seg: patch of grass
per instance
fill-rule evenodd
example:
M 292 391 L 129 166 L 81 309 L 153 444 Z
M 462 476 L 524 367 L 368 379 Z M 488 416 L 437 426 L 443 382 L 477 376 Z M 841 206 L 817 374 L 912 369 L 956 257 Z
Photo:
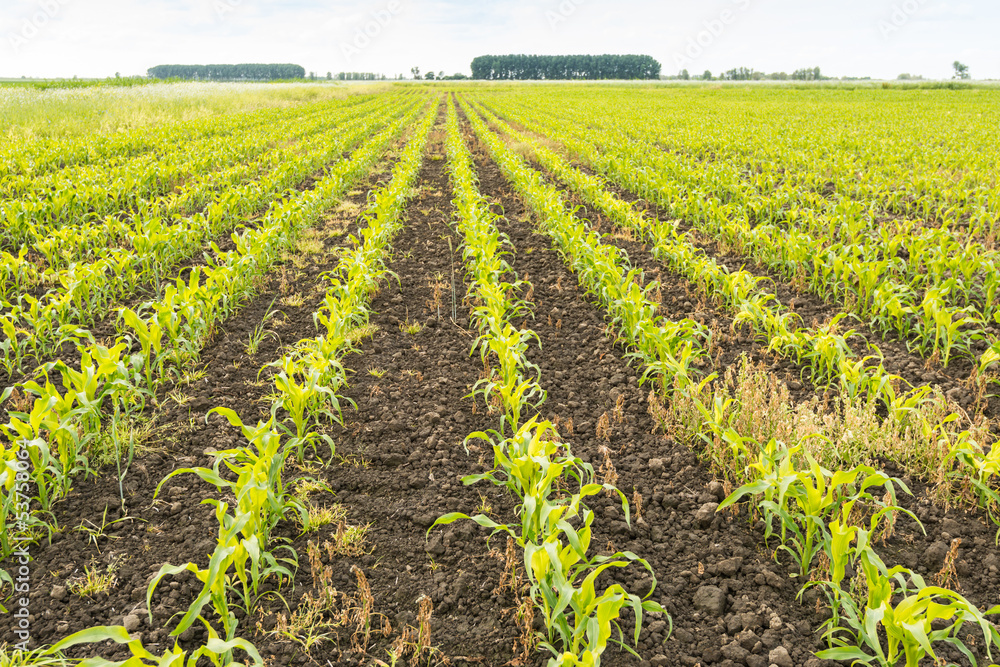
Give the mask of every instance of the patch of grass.
M 207 375 L 207 371 L 204 367 L 196 370 L 192 370 L 185 374 L 179 379 L 178 384 L 190 386 L 193 383 L 205 378 Z
M 167 393 L 166 397 L 176 403 L 177 405 L 183 407 L 192 401 L 192 397 L 184 393 L 179 389 L 175 389 Z
M 158 448 L 146 446 L 156 431 L 155 420 L 138 416 L 133 416 L 111 421 L 106 429 L 91 443 L 88 453 L 91 464 L 98 468 L 117 463 L 118 455 L 126 452 L 122 447 L 122 443 L 129 443 L 133 448 L 133 456 L 146 454 L 154 451 Z M 119 448 L 116 454 L 115 442 L 119 443 Z
M 488 516 L 492 515 L 492 507 L 485 495 L 480 494 L 480 503 L 476 513 L 481 514 Z
M 314 532 L 325 526 L 331 525 L 339 522 L 346 516 L 346 512 L 341 505 L 337 504 L 330 506 L 322 506 L 313 504 L 309 504 L 306 509 L 307 515 L 307 520 L 305 524 L 300 524 L 300 528 L 303 533 Z
M 84 576 L 71 579 L 66 582 L 69 592 L 80 597 L 92 597 L 98 594 L 108 592 L 117 585 L 117 577 L 116 573 L 123 561 L 123 556 L 111 561 L 102 571 L 95 561 L 84 567 Z
M 323 254 L 325 250 L 324 242 L 318 237 L 318 233 L 314 230 L 308 229 L 303 232 L 302 236 L 298 241 L 295 248 L 301 253 L 305 255 L 314 256 Z
M 337 532 L 323 545 L 330 559 L 336 556 L 345 557 L 355 557 L 371 553 L 364 547 L 371 524 L 361 526 L 349 525 L 342 519 L 337 526 Z
M 99 543 L 100 539 L 115 540 L 122 539 L 118 536 L 108 535 L 107 530 L 111 527 L 121 522 L 135 520 L 135 517 L 124 517 L 108 522 L 107 518 L 108 506 L 106 506 L 102 515 L 101 525 L 99 526 L 86 518 L 80 525 L 75 528 L 75 531 L 87 533 L 89 541 L 93 543 L 99 554 L 101 553 Z
M 378 326 L 374 324 L 367 324 L 367 325 L 355 328 L 347 332 L 346 337 L 348 342 L 352 343 L 356 343 L 368 338 L 373 337 L 379 330 Z
M 301 293 L 297 292 L 282 298 L 280 302 L 281 306 L 299 308 L 304 305 L 304 297 Z
M 410 335 L 415 335 L 419 333 L 424 327 L 417 321 L 410 321 L 408 318 L 406 321 L 400 323 L 400 329 L 401 331 Z
M 317 462 L 305 461 L 301 462 L 295 461 L 293 463 L 296 469 L 306 475 L 318 476 L 323 472 L 323 467 Z

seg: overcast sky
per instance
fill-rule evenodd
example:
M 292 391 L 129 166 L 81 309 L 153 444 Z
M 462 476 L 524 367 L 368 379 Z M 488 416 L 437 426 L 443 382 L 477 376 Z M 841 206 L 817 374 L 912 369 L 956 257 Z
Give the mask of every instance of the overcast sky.
M 0 0 L 0 77 L 97 77 L 142 74 L 153 65 L 258 62 L 292 62 L 324 76 L 328 71 L 373 71 L 393 76 L 419 66 L 422 71 L 469 72 L 470 59 L 481 54 L 645 53 L 659 59 L 666 75 L 687 68 L 692 74 L 744 66 L 768 72 L 819 66 L 826 75 L 893 78 L 904 72 L 931 78 L 950 78 L 955 59 L 967 63 L 974 78 L 1000 78 L 1000 3 L 995 0 L 701 0 L 364 0 Z

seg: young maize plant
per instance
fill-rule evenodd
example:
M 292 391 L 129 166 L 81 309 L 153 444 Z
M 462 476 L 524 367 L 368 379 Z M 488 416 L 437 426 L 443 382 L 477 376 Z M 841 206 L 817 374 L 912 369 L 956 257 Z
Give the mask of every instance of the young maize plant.
M 427 530 L 465 519 L 510 536 L 523 551 L 525 569 L 531 584 L 531 596 L 542 615 L 544 627 L 541 645 L 553 655 L 546 664 L 550 667 L 586 666 L 598 667 L 609 642 L 617 643 L 631 653 L 637 655 L 627 644 L 618 622 L 623 607 L 631 608 L 636 618 L 632 640 L 637 645 L 644 612 L 666 613 L 659 604 L 649 599 L 657 583 L 648 562 L 629 552 L 619 552 L 609 556 L 588 556 L 594 514 L 584 502 L 586 498 L 609 492 L 619 495 L 626 522 L 630 522 L 629 504 L 623 493 L 612 485 L 595 483 L 593 466 L 572 455 L 567 445 L 559 440 L 552 424 L 533 417 L 508 438 L 500 434 L 472 433 L 467 440 L 481 439 L 491 444 L 494 454 L 494 467 L 488 473 L 463 477 L 463 484 L 469 485 L 484 480 L 507 489 L 521 500 L 519 524 L 499 524 L 483 514 L 472 516 L 455 512 L 441 517 Z M 635 562 L 645 567 L 653 581 L 649 594 L 640 599 L 615 583 L 598 595 L 594 584 L 598 576 L 610 568 L 623 568 Z M 577 491 L 571 494 L 557 489 L 557 484 L 575 486 Z M 613 639 L 612 630 L 617 630 L 618 639 Z
M 526 407 L 537 408 L 544 400 L 546 395 L 539 382 L 541 369 L 528 360 L 526 354 L 532 338 L 538 341 L 538 337 L 533 331 L 516 329 L 510 322 L 502 321 L 502 329 L 497 330 L 492 327 L 475 341 L 473 352 L 478 348 L 485 367 L 489 358 L 498 362 L 494 374 L 480 380 L 473 386 L 471 396 L 482 394 L 485 404 L 490 405 L 492 396 L 497 396 L 502 409 L 499 433 L 505 433 L 508 429 L 513 433 L 521 423 L 521 412 Z
M 98 626 L 81 631 L 67 637 L 50 647 L 33 651 L 29 662 L 12 662 L 12 666 L 19 665 L 43 667 L 60 667 L 69 664 L 62 651 L 77 645 L 110 641 L 127 646 L 132 657 L 124 661 L 114 662 L 96 656 L 77 663 L 89 667 L 196 667 L 205 663 L 206 658 L 213 667 L 264 667 L 265 663 L 254 646 L 243 639 L 222 640 L 211 626 L 207 626 L 208 638 L 205 645 L 189 653 L 176 644 L 159 657 L 153 654 L 143 646 L 140 639 L 132 637 L 123 626 Z M 248 663 L 233 661 L 233 651 L 238 649 L 246 653 L 252 661 Z M 0 650 L 0 661 L 4 656 Z
M 788 448 L 774 440 L 759 448 L 757 460 L 746 460 L 746 476 L 751 480 L 735 491 L 719 505 L 720 510 L 735 504 L 747 496 L 754 496 L 765 522 L 765 542 L 774 534 L 775 519 L 780 525 L 780 551 L 788 552 L 799 567 L 798 577 L 805 578 L 811 569 L 813 562 L 825 543 L 831 539 L 828 521 L 845 507 L 852 507 L 860 501 L 878 508 L 871 517 L 871 530 L 876 530 L 880 519 L 890 511 L 903 511 L 915 519 L 912 513 L 895 506 L 895 486 L 910 494 L 909 490 L 900 480 L 892 478 L 868 466 L 858 466 L 850 470 L 832 472 L 819 465 L 801 444 Z M 884 488 L 883 501 L 872 495 L 870 488 Z M 744 443 L 740 443 L 739 457 L 747 455 Z M 798 469 L 798 460 L 803 457 L 806 469 Z
M 958 634 L 964 623 L 974 623 L 982 632 L 986 654 L 991 660 L 993 647 L 1000 647 L 1000 634 L 985 616 L 1000 613 L 1000 606 L 992 608 L 984 614 L 959 594 L 944 588 L 927 585 L 921 576 L 901 566 L 889 569 L 871 547 L 876 531 L 874 517 L 869 529 L 850 525 L 847 521 L 854 505 L 844 505 L 840 519 L 830 522 L 830 536 L 824 547 L 830 562 L 829 580 L 812 580 L 808 586 L 819 586 L 826 595 L 832 614 L 823 625 L 824 637 L 831 647 L 816 654 L 821 659 L 852 661 L 856 664 L 896 667 L 902 659 L 907 667 L 916 667 L 926 655 L 938 661 L 932 644 L 943 642 L 953 645 L 975 666 L 975 657 Z M 851 579 L 847 592 L 842 587 L 848 566 L 863 573 L 863 592 L 858 579 Z
M 984 453 L 983 447 L 969 437 L 962 437 L 952 444 L 945 466 L 948 482 L 957 487 L 962 496 L 972 496 L 977 504 L 985 510 L 992 521 L 998 525 L 998 529 L 995 540 L 1000 545 L 1000 494 L 997 490 L 997 480 L 1000 476 L 1000 447 L 996 442 L 991 446 L 988 452 Z
M 220 540 L 216 552 L 234 547 L 228 561 L 236 568 L 233 577 L 241 583 L 238 592 L 248 613 L 256 607 L 261 583 L 274 576 L 280 581 L 291 580 L 297 559 L 294 549 L 287 545 L 272 545 L 271 534 L 276 524 L 293 511 L 304 526 L 310 525 L 307 508 L 300 499 L 287 489 L 282 478 L 285 462 L 294 445 L 290 442 L 282 443 L 281 435 L 276 431 L 273 419 L 253 427 L 246 426 L 232 410 L 216 408 L 209 413 L 217 412 L 241 430 L 249 445 L 215 453 L 215 462 L 212 468 L 179 469 L 166 476 L 157 487 L 156 494 L 168 480 L 179 474 L 194 474 L 237 499 L 231 515 L 227 514 L 228 503 L 210 499 L 202 502 L 215 506 L 220 523 Z M 175 573 L 181 570 L 165 565 L 151 584 L 147 595 L 151 597 L 160 578 L 170 570 Z M 226 479 L 220 472 L 223 464 L 236 476 L 235 480 Z M 198 612 L 193 606 L 186 618 L 193 621 Z M 290 552 L 288 557 L 278 558 L 278 549 Z M 219 577 L 227 576 L 228 568 L 220 571 Z M 206 592 L 211 582 L 205 582 Z
M 11 446 L 0 442 L 0 532 L 0 560 L 4 560 L 13 553 L 16 546 L 25 541 L 34 541 L 36 535 L 48 529 L 48 525 L 36 515 L 31 513 L 31 500 L 30 489 L 33 478 L 29 472 L 30 459 L 27 446 Z M 4 569 L 0 574 L 0 584 L 9 584 L 13 587 L 11 576 Z M 6 612 L 0 603 L 0 611 Z

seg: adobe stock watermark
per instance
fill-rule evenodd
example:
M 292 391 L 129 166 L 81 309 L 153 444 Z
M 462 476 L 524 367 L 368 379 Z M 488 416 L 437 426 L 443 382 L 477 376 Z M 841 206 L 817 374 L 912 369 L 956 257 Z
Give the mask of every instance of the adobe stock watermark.
M 23 20 L 19 30 L 8 33 L 8 41 L 13 50 L 18 53 L 32 40 L 39 35 L 50 22 L 57 17 L 65 5 L 69 4 L 69 0 L 40 0 L 37 4 L 37 9 Z
M 371 12 L 364 24 L 355 27 L 353 38 L 349 41 L 340 43 L 339 48 L 347 63 L 351 63 L 354 58 L 358 56 L 374 42 L 392 23 L 395 18 L 403 11 L 404 3 L 400 0 L 390 0 L 384 8 Z
M 727 28 L 737 22 L 741 12 L 745 12 L 750 9 L 753 0 L 731 0 L 732 7 L 724 9 L 713 19 L 704 21 L 702 25 L 704 29 L 688 38 L 687 43 L 683 50 L 674 52 L 674 62 L 677 70 L 684 69 L 691 65 L 716 43 L 719 38 L 724 34 Z
M 28 651 L 31 638 L 31 623 L 29 607 L 31 560 L 27 548 L 31 538 L 28 531 L 30 506 L 30 497 L 29 493 L 31 478 L 29 472 L 30 460 L 28 450 L 23 447 L 18 451 L 18 459 L 9 464 L 8 472 L 12 469 L 16 470 L 15 483 L 10 490 L 16 519 L 16 529 L 9 541 L 15 546 L 8 561 L 11 565 L 10 575 L 14 583 L 14 603 L 11 615 L 12 623 L 12 631 L 17 640 L 13 647 L 15 651 Z
M 911 21 L 916 14 L 927 4 L 928 0 L 905 0 L 901 3 L 893 4 L 891 13 L 887 18 L 881 19 L 878 23 L 878 28 L 883 38 L 888 39 Z
M 238 9 L 243 4 L 243 0 L 213 0 L 213 7 L 217 20 L 221 21 L 226 19 L 227 16 Z
M 562 0 L 555 9 L 546 10 L 545 16 L 552 30 L 556 29 L 562 24 L 568 21 L 576 12 L 578 8 L 586 2 L 586 0 Z

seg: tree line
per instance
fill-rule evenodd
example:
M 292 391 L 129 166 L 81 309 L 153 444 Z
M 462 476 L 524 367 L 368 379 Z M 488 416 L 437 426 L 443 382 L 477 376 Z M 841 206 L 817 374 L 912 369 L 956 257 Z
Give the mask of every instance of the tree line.
M 823 75 L 819 67 L 799 69 L 791 74 L 784 72 L 764 73 L 751 68 L 739 67 L 720 73 L 718 80 L 733 81 L 787 80 L 808 81 L 816 81 L 827 80 L 830 78 Z M 707 80 L 713 80 L 712 73 L 707 70 L 700 76 L 690 74 L 686 68 L 676 77 L 666 77 L 684 80 L 696 79 Z
M 342 81 L 370 81 L 385 80 L 388 78 L 383 74 L 367 72 L 341 72 L 336 75 L 335 79 Z M 333 78 L 328 73 L 327 79 Z
M 593 80 L 604 79 L 659 79 L 662 65 L 649 55 L 579 55 L 557 56 L 522 55 L 480 56 L 471 61 L 472 78 L 484 80 L 558 80 L 581 79 Z
M 149 77 L 157 79 L 164 79 L 175 78 L 189 80 L 235 81 L 265 81 L 285 79 L 300 79 L 305 78 L 305 69 L 299 65 L 291 64 L 245 64 L 225 65 L 217 64 L 215 65 L 161 65 L 150 68 L 147 72 Z

